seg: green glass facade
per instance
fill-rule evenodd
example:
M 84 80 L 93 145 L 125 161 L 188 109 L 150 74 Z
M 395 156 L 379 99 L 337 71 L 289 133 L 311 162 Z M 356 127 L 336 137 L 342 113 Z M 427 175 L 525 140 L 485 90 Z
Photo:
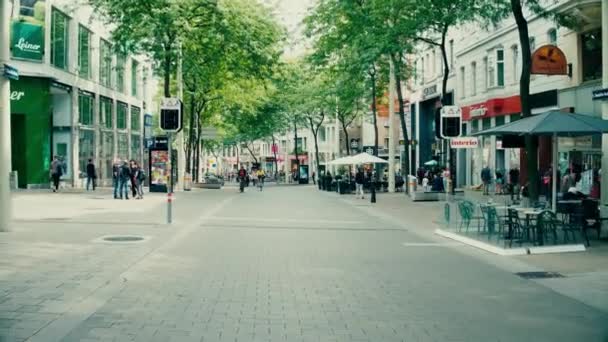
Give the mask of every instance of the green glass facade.
M 52 111 L 49 80 L 41 78 L 21 77 L 18 81 L 11 81 L 11 128 L 12 150 L 12 169 L 18 172 L 19 187 L 23 188 L 30 184 L 47 184 L 49 180 L 49 170 L 51 158 L 51 139 Z

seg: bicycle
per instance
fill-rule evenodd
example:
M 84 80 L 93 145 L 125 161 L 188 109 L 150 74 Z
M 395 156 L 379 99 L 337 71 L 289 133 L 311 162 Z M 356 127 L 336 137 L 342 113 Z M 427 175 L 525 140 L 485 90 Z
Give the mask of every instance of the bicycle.
M 259 191 L 263 191 L 264 183 L 264 179 L 259 179 L 258 182 Z

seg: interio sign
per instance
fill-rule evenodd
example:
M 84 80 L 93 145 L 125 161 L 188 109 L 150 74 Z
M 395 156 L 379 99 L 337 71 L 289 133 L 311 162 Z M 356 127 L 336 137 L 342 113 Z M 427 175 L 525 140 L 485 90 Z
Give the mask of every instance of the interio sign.
M 474 137 L 456 137 L 458 138 L 454 138 L 450 139 L 450 144 L 451 148 L 458 149 L 469 149 L 476 148 L 479 146 L 479 142 L 478 138 Z

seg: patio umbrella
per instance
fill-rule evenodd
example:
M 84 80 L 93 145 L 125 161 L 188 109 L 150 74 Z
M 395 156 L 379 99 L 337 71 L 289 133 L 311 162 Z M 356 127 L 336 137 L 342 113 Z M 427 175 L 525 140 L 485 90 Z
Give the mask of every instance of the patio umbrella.
M 364 152 L 348 158 L 350 158 L 349 160 L 350 164 L 356 165 L 361 164 L 386 164 L 389 162 L 385 160 L 369 154 Z
M 583 114 L 567 113 L 559 111 L 550 111 L 522 119 L 503 125 L 474 133 L 473 136 L 504 135 L 516 135 L 523 136 L 527 135 L 546 136 L 553 136 L 553 183 L 552 210 L 556 211 L 557 171 L 558 152 L 557 149 L 558 137 L 563 136 L 569 137 L 576 136 L 585 136 L 599 134 L 608 133 L 608 120 L 604 120 L 598 117 Z
M 327 163 L 329 165 L 350 165 L 354 164 L 349 160 L 353 157 L 352 156 L 348 156 L 346 157 L 341 157 Z

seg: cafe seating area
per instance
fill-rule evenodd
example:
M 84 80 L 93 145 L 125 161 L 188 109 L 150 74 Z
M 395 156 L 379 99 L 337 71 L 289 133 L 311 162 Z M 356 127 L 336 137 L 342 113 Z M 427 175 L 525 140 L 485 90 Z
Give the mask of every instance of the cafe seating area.
M 601 230 L 603 221 L 607 221 L 608 217 L 601 217 L 598 201 L 590 199 L 557 201 L 557 211 L 551 211 L 549 203 L 541 201 L 525 205 L 515 202 L 476 202 L 466 199 L 461 199 L 446 205 L 444 221 L 447 229 L 453 233 L 494 245 L 501 248 L 579 244 L 583 244 L 587 247 L 608 242 L 608 229 Z

